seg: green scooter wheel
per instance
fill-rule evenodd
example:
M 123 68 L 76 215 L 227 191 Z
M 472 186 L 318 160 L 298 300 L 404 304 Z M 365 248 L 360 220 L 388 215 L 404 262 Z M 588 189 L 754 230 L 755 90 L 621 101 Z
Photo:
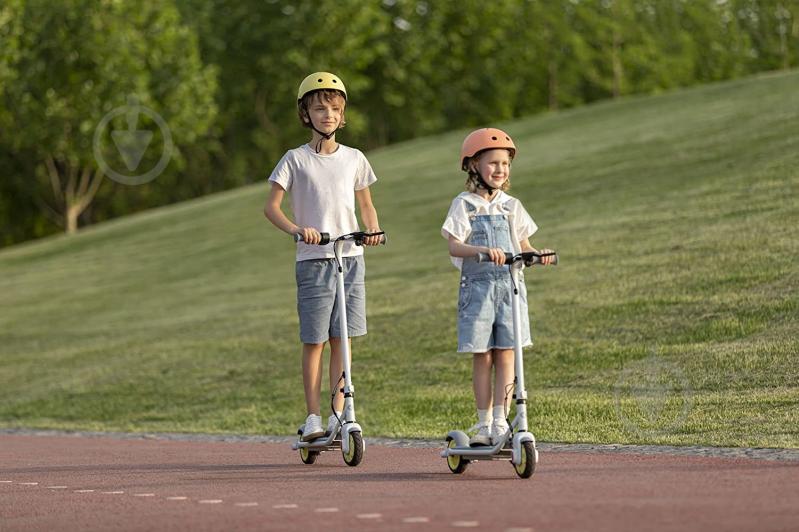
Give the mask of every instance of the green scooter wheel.
M 310 450 L 307 448 L 301 448 L 299 452 L 300 452 L 300 456 L 303 463 L 308 464 L 313 464 L 316 460 L 320 453 L 317 451 Z
M 518 476 L 522 478 L 530 478 L 534 473 L 537 460 L 536 451 L 531 441 L 522 442 L 521 453 L 521 460 L 519 464 L 514 464 L 514 468 Z
M 466 469 L 469 463 L 469 460 L 459 455 L 447 455 L 447 464 L 451 472 L 455 474 L 462 474 Z M 448 448 L 453 448 L 458 446 L 456 441 L 453 439 L 448 439 Z
M 346 464 L 353 467 L 359 465 L 363 459 L 364 451 L 364 444 L 362 434 L 356 430 L 348 434 L 349 444 L 349 450 L 345 453 L 342 446 L 342 454 Z

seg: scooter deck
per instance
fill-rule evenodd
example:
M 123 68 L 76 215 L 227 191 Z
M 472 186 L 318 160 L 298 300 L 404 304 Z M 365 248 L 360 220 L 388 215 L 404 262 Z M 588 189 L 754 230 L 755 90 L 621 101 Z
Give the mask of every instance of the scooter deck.
M 330 438 L 330 433 L 326 433 L 322 436 L 313 440 L 305 442 L 298 440 L 292 444 L 292 448 L 296 450 L 302 447 L 312 450 L 329 450 L 340 449 L 342 444 L 340 431 L 331 441 Z
M 510 460 L 512 457 L 512 448 L 504 448 L 497 451 L 493 451 L 493 447 L 482 446 L 480 447 L 453 447 L 446 450 L 448 454 L 462 456 L 472 461 L 483 460 Z

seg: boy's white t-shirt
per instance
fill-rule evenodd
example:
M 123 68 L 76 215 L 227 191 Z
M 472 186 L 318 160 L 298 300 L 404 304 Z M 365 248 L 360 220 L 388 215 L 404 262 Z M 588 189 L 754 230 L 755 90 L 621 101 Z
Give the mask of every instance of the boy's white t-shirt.
M 511 240 L 514 254 L 521 252 L 519 241 L 527 239 L 537 231 L 538 227 L 519 200 L 500 190 L 490 201 L 477 194 L 469 192 L 462 192 L 453 200 L 441 231 L 442 236 L 446 239 L 451 235 L 464 243 L 471 234 L 471 227 L 470 214 L 483 215 L 507 215 L 514 236 Z M 461 269 L 463 259 L 459 257 L 449 257 L 456 268 Z M 473 213 L 468 210 L 466 203 L 473 205 L 476 209 Z
M 313 227 L 322 232 L 327 232 L 333 238 L 359 230 L 355 209 L 355 191 L 363 189 L 374 183 L 377 179 L 368 161 L 360 150 L 339 144 L 337 150 L 331 154 L 319 154 L 306 144 L 286 152 L 277 164 L 268 181 L 278 184 L 291 195 L 295 223 L 302 227 Z M 306 244 L 298 242 L 296 261 L 334 257 L 333 243 L 323 246 Z M 342 255 L 348 257 L 362 255 L 364 250 L 349 240 L 343 244 Z

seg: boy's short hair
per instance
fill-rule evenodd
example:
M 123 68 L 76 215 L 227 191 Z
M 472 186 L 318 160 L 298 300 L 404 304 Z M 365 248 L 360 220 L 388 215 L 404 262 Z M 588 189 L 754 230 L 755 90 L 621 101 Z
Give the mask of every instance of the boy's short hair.
M 336 98 L 340 98 L 342 102 L 342 119 L 338 129 L 343 128 L 346 124 L 345 114 L 346 104 L 346 98 L 341 91 L 334 89 L 319 89 L 305 93 L 298 103 L 298 115 L 303 127 L 312 128 L 308 111 L 311 104 L 318 99 L 330 102 Z
M 479 188 L 483 188 L 480 183 L 480 178 L 477 172 L 471 170 L 471 166 L 472 162 L 477 163 L 480 157 L 484 152 L 486 150 L 479 152 L 465 161 L 465 165 L 468 169 L 468 175 L 465 182 L 465 189 L 469 192 L 476 193 Z M 507 191 L 510 187 L 510 179 L 506 179 L 499 188 L 502 191 Z M 512 155 L 511 160 L 512 162 Z

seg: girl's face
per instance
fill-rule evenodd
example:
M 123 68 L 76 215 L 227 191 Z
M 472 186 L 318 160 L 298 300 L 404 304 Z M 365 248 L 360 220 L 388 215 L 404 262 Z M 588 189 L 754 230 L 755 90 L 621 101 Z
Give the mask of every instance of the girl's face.
M 315 128 L 326 134 L 334 132 L 339 126 L 342 120 L 344 109 L 344 99 L 339 96 L 325 99 L 318 93 L 311 103 L 308 109 L 308 114 L 311 121 Z
M 511 162 L 510 153 L 505 149 L 494 149 L 485 151 L 480 154 L 476 163 L 473 163 L 475 168 L 480 174 L 487 184 L 495 188 L 501 187 L 503 183 L 509 179 Z

